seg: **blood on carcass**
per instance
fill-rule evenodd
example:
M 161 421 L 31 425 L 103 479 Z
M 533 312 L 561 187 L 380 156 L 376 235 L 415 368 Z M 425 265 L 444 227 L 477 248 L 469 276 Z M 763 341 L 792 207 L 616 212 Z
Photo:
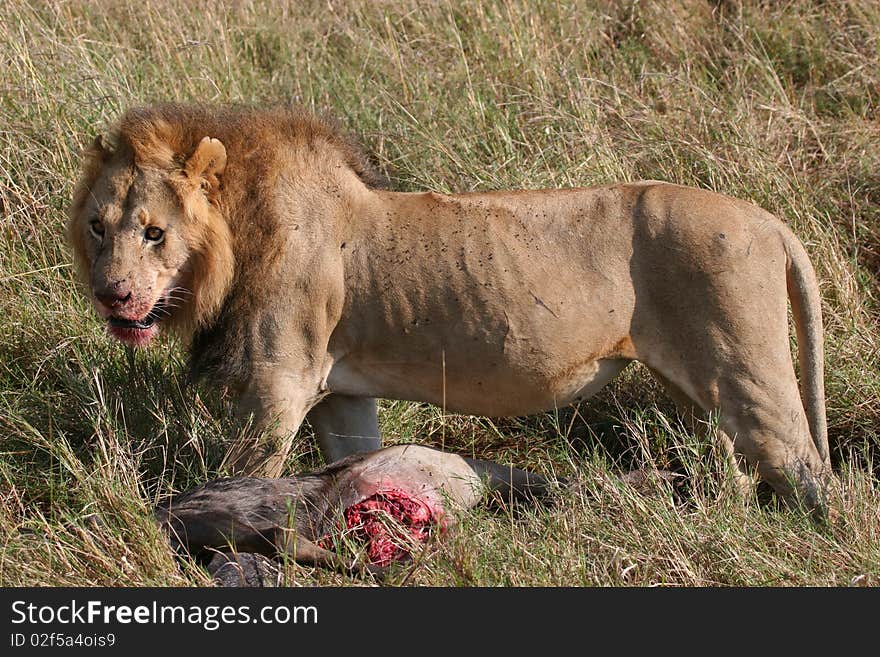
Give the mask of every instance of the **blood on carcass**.
M 407 557 L 415 546 L 426 543 L 435 529 L 442 532 L 446 529 L 442 511 L 400 489 L 391 488 L 382 490 L 344 510 L 345 534 L 350 540 L 365 547 L 367 560 L 372 564 L 384 567 Z M 329 542 L 330 537 L 325 537 L 321 544 Z

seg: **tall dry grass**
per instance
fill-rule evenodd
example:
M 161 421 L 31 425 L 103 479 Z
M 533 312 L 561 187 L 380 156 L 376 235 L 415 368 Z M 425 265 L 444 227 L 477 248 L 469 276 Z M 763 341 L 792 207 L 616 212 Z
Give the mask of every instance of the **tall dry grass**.
M 832 450 L 846 485 L 843 523 L 819 533 L 798 514 L 755 503 L 743 505 L 723 494 L 723 471 L 711 449 L 677 425 L 671 406 L 637 367 L 577 412 L 505 421 L 447 416 L 440 410 L 398 401 L 383 404 L 382 427 L 392 441 L 413 439 L 578 479 L 552 509 L 519 514 L 474 512 L 436 554 L 390 584 L 820 584 L 875 583 L 879 567 L 876 452 L 880 441 L 880 176 L 880 5 L 857 1 L 780 3 L 686 0 L 680 2 L 476 0 L 472 2 L 248 2 L 8 0 L 0 6 L 0 440 L 0 584 L 199 584 L 208 581 L 193 565 L 180 570 L 149 523 L 148 508 L 159 497 L 214 476 L 231 432 L 224 399 L 212 391 L 182 388 L 180 344 L 166 343 L 148 353 L 133 354 L 108 341 L 73 282 L 62 229 L 82 146 L 129 105 L 157 100 L 261 102 L 293 101 L 334 115 L 361 138 L 400 189 L 456 190 L 584 185 L 650 177 L 696 185 L 752 200 L 787 220 L 806 245 L 821 279 L 826 335 L 827 396 Z M 651 494 L 621 484 L 618 472 L 632 466 L 671 467 L 684 475 L 682 488 L 661 483 Z M 291 566 L 290 584 L 340 582 L 339 576 Z M 295 471 L 317 463 L 306 435 L 288 466 Z

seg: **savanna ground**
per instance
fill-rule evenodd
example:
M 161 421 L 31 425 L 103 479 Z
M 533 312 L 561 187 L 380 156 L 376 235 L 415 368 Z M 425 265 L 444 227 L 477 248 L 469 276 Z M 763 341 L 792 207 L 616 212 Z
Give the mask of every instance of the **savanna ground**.
M 870 585 L 880 583 L 880 299 L 880 4 L 859 1 L 707 2 L 475 0 L 471 2 L 246 2 L 7 0 L 0 4 L 0 539 L 0 585 L 207 585 L 210 579 L 195 565 L 178 566 L 150 521 L 150 506 L 164 496 L 217 476 L 224 447 L 236 431 L 223 396 L 210 388 L 187 389 L 181 379 L 183 346 L 171 340 L 137 354 L 109 340 L 74 282 L 62 230 L 82 147 L 131 104 L 156 100 L 294 102 L 334 116 L 359 137 L 398 189 L 451 191 L 596 185 L 645 177 L 695 185 L 752 200 L 787 220 L 806 245 L 821 280 L 825 321 L 828 413 L 834 463 L 844 484 L 839 524 L 818 530 L 797 510 L 780 509 L 765 491 L 746 502 L 725 493 L 725 471 L 716 449 L 680 424 L 669 401 L 637 365 L 578 411 L 505 421 L 446 415 L 440 408 L 383 401 L 381 423 L 389 443 L 415 440 L 576 480 L 549 509 L 473 513 L 431 554 L 389 577 L 386 585 Z M 619 479 L 629 468 L 669 469 L 682 476 L 642 493 Z M 286 575 L 290 585 L 365 583 L 357 579 L 291 564 Z M 320 463 L 305 432 L 287 466 L 292 473 Z

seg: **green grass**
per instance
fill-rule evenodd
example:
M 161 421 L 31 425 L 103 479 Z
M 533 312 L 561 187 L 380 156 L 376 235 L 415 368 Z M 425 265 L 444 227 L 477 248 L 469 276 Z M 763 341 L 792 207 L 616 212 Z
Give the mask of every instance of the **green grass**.
M 880 8 L 873 3 L 642 1 L 311 2 L 219 3 L 8 0 L 0 5 L 0 381 L 0 585 L 204 585 L 210 581 L 196 566 L 178 567 L 151 523 L 148 510 L 157 499 L 215 476 L 235 429 L 219 391 L 183 387 L 181 345 L 171 342 L 134 354 L 109 341 L 74 282 L 62 230 L 82 147 L 131 104 L 160 100 L 272 102 L 293 101 L 334 115 L 363 141 L 398 189 L 447 191 L 588 185 L 649 177 L 700 186 L 754 201 L 788 221 L 807 247 L 821 280 L 825 324 L 828 411 L 833 457 L 843 482 L 841 524 L 818 531 L 799 512 L 726 494 L 724 469 L 714 449 L 681 427 L 670 404 L 639 367 L 633 368 L 578 411 L 504 421 L 445 415 L 439 408 L 383 401 L 382 423 L 389 442 L 417 441 L 574 479 L 550 509 L 472 513 L 416 567 L 393 574 L 386 584 L 449 585 L 839 585 L 880 583 L 880 298 L 880 131 Z M 641 493 L 619 478 L 630 467 L 670 468 L 684 476 Z M 291 585 L 364 582 L 291 564 L 286 573 Z M 319 460 L 305 431 L 288 465 L 291 472 L 313 467 Z

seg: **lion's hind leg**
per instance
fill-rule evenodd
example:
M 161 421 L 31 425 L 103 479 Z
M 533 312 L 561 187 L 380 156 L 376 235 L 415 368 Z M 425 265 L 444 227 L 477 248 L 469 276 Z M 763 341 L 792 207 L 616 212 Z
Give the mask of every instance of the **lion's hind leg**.
M 826 488 L 831 475 L 825 462 L 819 454 L 811 436 L 806 415 L 792 374 L 790 385 L 783 391 L 749 377 L 730 377 L 719 386 L 721 397 L 721 424 L 727 433 L 734 437 L 734 449 L 756 468 L 761 478 L 768 482 L 784 500 L 790 503 L 798 503 L 819 517 L 824 517 L 826 512 Z
M 788 504 L 800 504 L 820 520 L 826 516 L 826 489 L 831 476 L 812 439 L 786 343 L 775 355 L 769 347 L 764 354 L 750 354 L 749 363 L 759 363 L 760 367 L 726 359 L 724 363 L 710 364 L 688 372 L 662 371 L 661 376 L 677 381 L 674 387 L 689 389 L 700 401 L 699 407 L 719 412 L 719 427 L 732 441 L 733 453 L 742 457 Z
M 710 425 L 707 420 L 709 413 L 681 389 L 661 374 L 655 370 L 651 370 L 653 374 L 663 386 L 665 391 L 675 404 L 678 412 L 687 427 L 701 438 L 709 439 L 712 433 Z M 743 457 L 735 452 L 733 440 L 723 431 L 719 429 L 714 432 L 724 452 L 729 465 L 730 481 L 733 490 L 746 500 L 754 493 L 754 481 L 748 466 Z

